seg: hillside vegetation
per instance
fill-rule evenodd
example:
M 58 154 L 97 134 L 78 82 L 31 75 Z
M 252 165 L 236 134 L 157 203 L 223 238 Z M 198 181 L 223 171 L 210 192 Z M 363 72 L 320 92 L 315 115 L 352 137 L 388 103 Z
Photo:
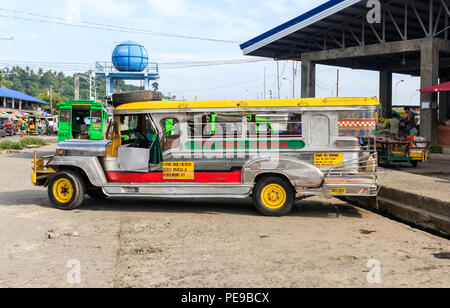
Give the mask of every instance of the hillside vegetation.
M 0 75 L 0 87 L 18 91 L 48 102 L 49 100 L 49 89 L 51 84 L 53 87 L 53 106 L 55 109 L 59 107 L 60 103 L 66 100 L 74 99 L 74 76 L 67 76 L 63 73 L 49 70 L 44 72 L 42 69 L 35 71 L 29 68 L 12 67 L 3 69 Z M 80 78 L 80 99 L 85 100 L 89 100 L 89 82 Z M 106 90 L 106 85 L 104 80 L 96 80 L 97 92 L 97 98 L 101 100 L 105 96 Z M 139 87 L 128 85 L 123 81 L 119 81 L 118 88 L 122 91 L 132 91 L 139 90 Z

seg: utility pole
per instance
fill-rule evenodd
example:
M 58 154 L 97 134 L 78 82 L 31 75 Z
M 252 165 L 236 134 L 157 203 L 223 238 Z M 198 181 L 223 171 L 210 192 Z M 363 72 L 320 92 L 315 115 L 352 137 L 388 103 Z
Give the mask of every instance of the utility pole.
M 94 72 L 90 70 L 89 72 L 88 70 L 89 78 L 89 98 L 92 102 L 93 99 L 92 94 L 92 72 Z
M 337 72 L 337 76 L 336 91 L 336 97 L 339 97 L 339 83 L 340 73 L 338 68 Z
M 266 68 L 264 65 L 264 101 L 266 98 Z
M 296 73 L 295 66 L 295 61 L 293 61 L 293 78 L 292 82 L 293 90 L 293 94 L 292 98 L 295 99 L 295 77 Z
M 49 93 L 50 97 L 50 114 L 53 115 L 53 105 L 52 101 L 53 93 L 53 87 L 54 86 L 50 85 Z
M 75 87 L 74 100 L 80 100 L 80 96 L 79 81 L 79 76 L 77 73 L 75 76 Z
M 282 98 L 280 96 L 280 79 L 279 64 L 279 60 L 277 60 L 277 81 L 278 95 L 278 99 Z

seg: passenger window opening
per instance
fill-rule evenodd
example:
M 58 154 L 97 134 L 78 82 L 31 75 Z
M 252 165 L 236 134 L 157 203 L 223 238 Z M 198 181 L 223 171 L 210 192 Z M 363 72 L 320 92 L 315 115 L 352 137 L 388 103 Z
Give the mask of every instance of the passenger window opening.
M 257 137 L 266 135 L 268 136 L 275 135 L 287 137 L 302 137 L 303 133 L 302 120 L 302 114 L 293 114 L 273 113 L 268 114 L 248 115 L 248 137 Z
M 178 119 L 174 118 L 165 118 L 161 120 L 160 125 L 163 129 L 163 131 L 161 135 L 162 137 L 161 143 L 161 147 L 162 153 L 164 153 L 170 150 L 179 145 L 177 141 L 179 140 L 180 136 L 180 124 Z

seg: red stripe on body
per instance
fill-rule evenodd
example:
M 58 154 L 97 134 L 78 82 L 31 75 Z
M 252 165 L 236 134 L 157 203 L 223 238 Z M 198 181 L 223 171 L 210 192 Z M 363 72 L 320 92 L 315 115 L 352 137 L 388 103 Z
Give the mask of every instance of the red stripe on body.
M 191 183 L 242 183 L 242 171 L 234 171 L 232 172 L 195 172 L 195 180 L 164 180 L 162 172 L 150 173 L 137 173 L 115 172 L 107 172 L 106 175 L 109 182 L 114 183 L 178 183 L 182 182 Z

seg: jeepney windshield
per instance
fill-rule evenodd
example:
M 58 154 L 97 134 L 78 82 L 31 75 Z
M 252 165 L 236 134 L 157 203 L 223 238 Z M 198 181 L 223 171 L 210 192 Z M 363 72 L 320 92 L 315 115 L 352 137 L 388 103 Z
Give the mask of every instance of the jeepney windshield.
M 72 118 L 71 111 L 70 109 L 62 109 L 60 112 L 60 122 L 66 123 L 70 123 Z
M 91 117 L 90 122 L 93 123 L 101 123 L 102 121 L 102 110 L 98 109 L 92 109 L 91 112 Z

